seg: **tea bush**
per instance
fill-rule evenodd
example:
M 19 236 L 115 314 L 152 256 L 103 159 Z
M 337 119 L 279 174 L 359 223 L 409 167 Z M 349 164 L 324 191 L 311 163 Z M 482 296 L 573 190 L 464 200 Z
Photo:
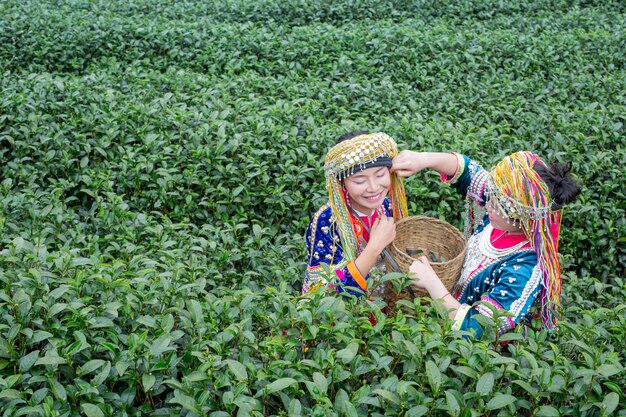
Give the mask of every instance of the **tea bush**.
M 626 333 L 626 231 L 624 185 L 626 98 L 626 9 L 621 1 L 396 1 L 284 2 L 271 0 L 208 2 L 70 0 L 46 2 L 8 0 L 0 3 L 0 359 L 0 408 L 3 416 L 276 415 L 330 416 L 357 415 L 478 415 L 589 416 L 626 415 L 624 358 Z M 564 317 L 555 336 L 530 328 L 527 334 L 511 333 L 496 342 L 469 340 L 451 329 L 439 304 L 401 302 L 395 314 L 383 315 L 380 303 L 325 296 L 298 297 L 305 262 L 303 236 L 310 212 L 324 201 L 321 160 L 334 138 L 345 131 L 364 128 L 388 132 L 406 149 L 463 151 L 488 166 L 513 150 L 532 149 L 548 159 L 571 159 L 584 194 L 565 214 L 562 235 Z M 461 227 L 461 201 L 433 175 L 421 173 L 407 182 L 411 213 L 441 217 Z M 386 277 L 400 287 L 403 277 Z

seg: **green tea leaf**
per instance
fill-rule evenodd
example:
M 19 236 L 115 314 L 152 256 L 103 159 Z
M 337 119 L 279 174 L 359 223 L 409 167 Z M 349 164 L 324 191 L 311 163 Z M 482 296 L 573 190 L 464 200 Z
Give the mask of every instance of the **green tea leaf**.
M 171 337 L 168 335 L 163 335 L 154 340 L 150 347 L 150 353 L 154 356 L 158 356 L 167 351 L 173 350 L 173 347 L 170 346 L 171 341 Z
M 542 406 L 537 409 L 536 416 L 539 417 L 558 417 L 561 415 L 558 410 L 554 407 L 550 406 Z
M 486 404 L 486 407 L 491 410 L 494 410 L 502 408 L 515 402 L 517 398 L 511 395 L 498 393 Z
M 477 392 L 483 395 L 487 395 L 491 393 L 494 385 L 494 377 L 492 373 L 487 373 L 479 377 L 481 378 L 477 381 L 476 388 L 476 392 Z
M 52 333 L 45 331 L 38 330 L 33 333 L 33 335 L 29 341 L 29 344 L 33 344 L 38 343 L 44 340 L 46 340 L 54 336 Z
M 0 391 L 0 398 L 4 398 L 14 400 L 21 400 L 21 397 L 20 392 L 14 389 L 6 389 L 2 391 Z
M 81 403 L 81 408 L 87 417 L 104 417 L 104 414 L 100 408 L 96 405 L 89 403 Z
M 241 363 L 237 361 L 233 360 L 228 360 L 224 361 L 226 362 L 230 370 L 238 381 L 247 380 L 248 378 L 248 374 L 246 369 L 244 365 Z
M 597 373 L 602 376 L 608 378 L 612 376 L 616 375 L 623 371 L 623 368 L 621 368 L 617 366 L 609 364 L 604 364 L 597 368 Z
M 313 375 L 313 380 L 315 384 L 318 388 L 321 394 L 326 395 L 328 388 L 328 382 L 325 376 L 322 374 L 318 372 L 314 372 Z
M 71 265 L 75 267 L 78 266 L 93 265 L 93 263 L 91 259 L 82 257 L 78 257 L 73 259 L 72 260 Z
M 265 390 L 265 394 L 272 394 L 283 390 L 288 387 L 292 385 L 297 384 L 296 380 L 292 378 L 281 378 L 269 384 L 268 385 Z
M 299 400 L 294 398 L 289 403 L 288 410 L 287 408 L 288 416 L 290 417 L 294 417 L 303 415 L 302 414 L 302 405 Z
M 400 404 L 400 398 L 395 394 L 387 390 L 383 389 L 376 389 L 371 392 L 383 398 L 392 403 L 398 405 Z
M 446 403 L 448 407 L 449 412 L 453 415 L 458 415 L 460 412 L 461 408 L 459 403 L 455 396 L 450 391 L 446 391 L 445 393 L 446 399 Z
M 35 365 L 56 365 L 65 364 L 66 362 L 67 361 L 63 358 L 58 356 L 46 356 L 39 358 L 35 363 Z
M 169 401 L 170 403 L 179 404 L 185 408 L 196 413 L 200 413 L 200 411 L 198 410 L 196 401 L 191 397 L 183 394 L 177 391 L 175 391 L 174 397 Z
M 336 353 L 336 357 L 341 360 L 345 363 L 349 363 L 357 355 L 359 346 L 357 342 L 352 342 L 345 348 L 340 350 Z
M 509 332 L 504 334 L 500 335 L 499 340 L 500 341 L 502 342 L 507 341 L 524 340 L 524 336 L 522 334 Z
M 432 360 L 428 360 L 425 365 L 426 367 L 426 374 L 430 385 L 434 392 L 438 392 L 440 387 L 442 383 L 442 376 L 440 371 L 436 364 Z
M 55 379 L 51 378 L 47 378 L 48 383 L 51 391 L 56 398 L 61 401 L 66 401 L 67 397 L 67 394 L 65 389 L 62 384 L 61 384 Z
M 22 357 L 19 362 L 19 367 L 20 371 L 25 372 L 29 370 L 35 363 L 38 360 L 39 356 L 39 350 L 35 350 Z
M 145 393 L 151 390 L 154 385 L 156 381 L 156 377 L 151 374 L 143 374 L 142 377 L 142 385 Z
M 418 357 L 419 355 L 419 350 L 415 344 L 410 341 L 407 340 L 403 340 L 403 342 L 409 354 L 413 357 Z
M 105 360 L 95 359 L 90 361 L 89 361 L 82 365 L 77 373 L 80 376 L 91 373 L 92 372 L 96 370 L 105 364 Z
M 420 417 L 425 415 L 429 412 L 429 408 L 425 406 L 421 405 L 419 405 L 407 410 L 407 411 L 405 415 L 407 417 Z
M 604 412 L 608 415 L 609 415 L 614 412 L 617 407 L 619 404 L 619 396 L 616 392 L 612 392 L 608 394 L 607 394 L 603 400 L 602 403 L 602 407 L 604 408 Z

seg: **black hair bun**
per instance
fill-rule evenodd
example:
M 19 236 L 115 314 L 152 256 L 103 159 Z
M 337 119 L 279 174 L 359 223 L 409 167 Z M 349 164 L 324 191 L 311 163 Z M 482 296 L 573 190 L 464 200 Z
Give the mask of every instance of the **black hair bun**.
M 337 144 L 361 135 L 369 134 L 370 132 L 366 130 L 357 130 L 359 131 L 354 131 L 348 132 L 344 134 L 337 138 L 336 142 Z
M 542 164 L 537 164 L 534 168 L 548 186 L 554 203 L 552 209 L 557 210 L 566 204 L 573 202 L 581 192 L 581 186 L 577 184 L 570 174 L 571 168 L 571 162 L 567 162 L 562 164 L 555 160 L 549 168 Z

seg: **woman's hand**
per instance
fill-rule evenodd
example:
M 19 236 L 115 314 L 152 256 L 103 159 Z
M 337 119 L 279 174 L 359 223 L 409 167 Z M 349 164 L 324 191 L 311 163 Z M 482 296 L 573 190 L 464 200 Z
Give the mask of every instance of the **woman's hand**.
M 418 152 L 407 150 L 403 150 L 393 159 L 391 171 L 402 177 L 407 177 L 425 169 L 429 168 L 428 163 L 429 159 L 427 153 Z
M 449 318 L 454 320 L 457 310 L 461 305 L 450 293 L 446 288 L 431 266 L 426 256 L 422 256 L 412 263 L 409 269 L 413 285 L 426 290 L 432 299 L 441 299 L 445 308 L 449 310 Z
M 413 284 L 420 288 L 425 289 L 432 297 L 433 295 L 431 291 L 444 285 L 443 284 L 430 264 L 426 256 L 422 256 L 412 263 L 409 269 Z
M 379 215 L 370 229 L 370 236 L 368 245 L 375 245 L 379 253 L 383 251 L 383 249 L 393 242 L 396 236 L 396 226 L 393 217 L 388 217 L 385 215 Z
M 375 264 L 378 257 L 386 247 L 395 239 L 396 231 L 394 220 L 392 217 L 388 217 L 384 215 L 379 215 L 370 229 L 370 235 L 369 240 L 364 249 L 355 261 L 355 265 L 364 277 L 368 275 Z

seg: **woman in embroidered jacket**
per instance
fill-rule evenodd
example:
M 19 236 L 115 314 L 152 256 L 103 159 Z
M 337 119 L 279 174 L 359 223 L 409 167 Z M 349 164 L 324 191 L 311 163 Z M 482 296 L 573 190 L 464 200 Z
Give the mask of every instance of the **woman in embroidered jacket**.
M 395 220 L 405 217 L 407 210 L 403 179 L 390 172 L 392 158 L 398 154 L 396 142 L 386 134 L 361 131 L 346 134 L 338 139 L 338 143 L 326 154 L 324 168 L 329 201 L 317 211 L 311 220 L 305 237 L 308 254 L 308 265 L 302 289 L 303 295 L 323 285 L 334 286 L 340 293 L 346 288 L 350 293 L 358 295 L 373 289 L 367 287 L 367 279 L 370 271 L 381 263 L 379 258 L 384 249 L 395 237 Z M 321 264 L 327 264 L 335 275 L 328 278 Z
M 427 168 L 433 169 L 441 174 L 442 181 L 453 185 L 460 194 L 466 197 L 468 204 L 468 225 L 474 226 L 468 241 L 466 257 L 459 280 L 450 295 L 424 256 L 410 266 L 416 286 L 426 290 L 432 298 L 441 298 L 449 310 L 456 329 L 474 329 L 478 338 L 483 334 L 476 318 L 477 313 L 493 317 L 492 310 L 484 304 L 489 303 L 495 309 L 508 311 L 513 316 L 501 317 L 498 326 L 499 333 L 509 331 L 527 314 L 538 299 L 543 325 L 548 328 L 556 327 L 556 313 L 560 303 L 561 281 L 558 254 L 558 240 L 562 206 L 574 200 L 581 189 L 569 176 L 570 165 L 555 164 L 550 168 L 533 153 L 524 151 L 509 155 L 488 172 L 468 157 L 454 153 L 423 153 L 403 150 L 393 161 L 392 171 L 401 176 L 408 176 Z M 473 215 L 478 206 L 486 208 L 486 212 L 481 218 Z M 474 217 L 479 224 L 473 225 Z

